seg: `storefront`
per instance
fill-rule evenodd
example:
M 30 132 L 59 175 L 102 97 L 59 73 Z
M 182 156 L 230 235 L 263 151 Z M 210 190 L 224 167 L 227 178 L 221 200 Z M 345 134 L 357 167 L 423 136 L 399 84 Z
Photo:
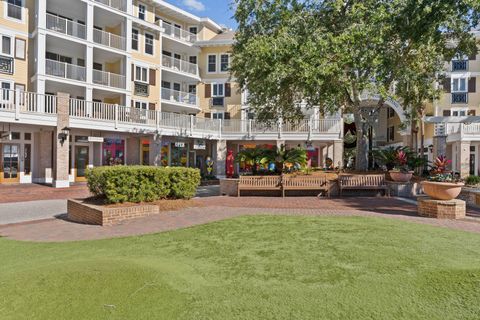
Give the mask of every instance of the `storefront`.
M 0 142 L 0 183 L 32 183 L 32 170 L 33 148 L 34 139 L 32 130 L 16 127 L 1 131 Z

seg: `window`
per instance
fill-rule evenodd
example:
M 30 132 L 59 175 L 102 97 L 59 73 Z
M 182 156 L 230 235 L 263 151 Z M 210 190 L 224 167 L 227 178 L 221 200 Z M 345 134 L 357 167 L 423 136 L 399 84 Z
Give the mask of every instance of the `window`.
M 26 41 L 23 39 L 15 38 L 15 57 L 22 60 L 25 60 L 26 52 Z
M 132 50 L 134 50 L 138 51 L 139 45 L 139 31 L 135 29 L 132 29 L 132 41 L 131 46 Z
M 387 141 L 394 141 L 395 139 L 394 135 L 395 129 L 395 128 L 396 127 L 392 126 L 388 128 L 387 133 Z
M 31 174 L 31 144 L 25 144 L 24 147 L 24 171 L 25 175 L 27 175 Z M 28 140 L 30 140 L 29 138 Z
M 454 116 L 466 116 L 468 113 L 468 109 L 466 108 L 453 108 L 451 111 L 451 115 Z
M 224 113 L 222 112 L 218 112 L 216 113 L 212 113 L 212 118 L 215 119 L 222 119 L 223 121 L 224 117 Z
M 145 5 L 141 4 L 139 4 L 138 7 L 138 18 L 142 20 L 145 20 L 145 17 L 146 9 Z
M 19 140 L 21 139 L 21 135 L 20 132 L 12 132 L 11 135 L 11 139 L 14 140 Z
M 197 64 L 197 56 L 190 56 L 189 58 L 189 62 L 193 64 Z
M 212 97 L 223 97 L 224 95 L 224 84 L 222 83 L 220 84 L 212 84 Z
M 135 71 L 135 81 L 143 82 L 148 83 L 148 69 L 145 67 L 136 66 Z
M 452 80 L 452 92 L 466 92 L 467 90 L 466 82 L 467 84 L 467 82 L 465 78 L 455 78 L 453 79 Z
M 145 33 L 145 53 L 152 55 L 154 54 L 154 36 L 150 34 Z
M 6 9 L 7 13 L 7 17 L 18 20 L 22 20 L 22 0 L 7 0 L 7 7 Z
M 189 28 L 189 32 L 195 35 L 198 33 L 198 27 L 194 26 L 190 27 Z
M 208 55 L 208 72 L 211 73 L 215 73 L 216 71 L 216 55 Z
M 393 118 L 395 116 L 395 112 L 393 108 L 389 107 L 388 110 L 387 115 L 388 113 L 388 118 Z
M 24 140 L 31 140 L 31 133 L 26 133 L 28 132 L 24 133 Z
M 188 93 L 195 94 L 196 94 L 196 85 L 192 84 L 194 85 L 188 85 Z
M 222 54 L 220 58 L 220 71 L 223 72 L 228 72 L 229 68 L 229 54 Z
M 148 103 L 143 101 L 135 101 L 135 108 L 146 110 L 148 109 Z
M 1 51 L 2 54 L 7 55 L 12 55 L 11 48 L 11 38 L 7 36 L 2 36 Z

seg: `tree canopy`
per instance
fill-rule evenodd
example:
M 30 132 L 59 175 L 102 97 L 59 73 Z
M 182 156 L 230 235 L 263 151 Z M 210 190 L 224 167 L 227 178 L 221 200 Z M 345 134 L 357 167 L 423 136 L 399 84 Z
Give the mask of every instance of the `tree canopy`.
M 361 93 L 370 92 L 381 95 L 378 108 L 382 106 L 386 98 L 395 98 L 395 91 L 391 88 L 398 83 L 403 98 L 420 99 L 411 95 L 410 88 L 416 87 L 417 92 L 430 92 L 431 81 L 442 71 L 443 61 L 452 59 L 455 55 L 464 54 L 468 55 L 476 51 L 475 39 L 470 31 L 478 25 L 480 4 L 477 0 L 306 0 L 234 0 L 235 16 L 239 26 L 233 50 L 231 71 L 242 87 L 247 87 L 249 92 L 249 104 L 255 111 L 260 120 L 277 119 L 293 119 L 302 117 L 299 103 L 306 103 L 308 107 L 319 106 L 324 113 L 341 111 L 353 113 L 357 129 L 357 169 L 367 169 L 367 134 L 370 118 L 361 102 Z

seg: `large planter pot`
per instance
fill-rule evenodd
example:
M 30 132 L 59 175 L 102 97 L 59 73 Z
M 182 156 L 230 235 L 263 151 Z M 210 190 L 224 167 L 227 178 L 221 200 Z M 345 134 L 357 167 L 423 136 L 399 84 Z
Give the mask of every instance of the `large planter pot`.
M 440 200 L 451 200 L 456 198 L 460 193 L 464 184 L 462 183 L 435 182 L 429 181 L 424 181 L 421 183 L 425 193 L 433 199 Z
M 396 171 L 392 171 L 389 171 L 390 176 L 393 181 L 398 182 L 408 182 L 412 179 L 413 173 L 413 171 L 406 172 Z

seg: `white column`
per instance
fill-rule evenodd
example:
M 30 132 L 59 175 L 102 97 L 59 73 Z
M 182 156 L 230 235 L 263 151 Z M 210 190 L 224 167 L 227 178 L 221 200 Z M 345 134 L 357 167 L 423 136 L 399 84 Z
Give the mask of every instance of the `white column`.
M 130 53 L 131 51 L 131 47 L 132 29 L 132 21 L 130 18 L 126 18 L 126 23 L 123 24 L 124 28 L 124 34 L 126 38 L 126 51 Z
M 37 44 L 36 48 L 37 48 L 36 54 L 37 70 L 37 75 L 45 75 L 45 67 L 46 63 L 45 59 L 46 49 L 46 35 L 44 30 L 42 30 L 38 29 L 37 38 Z
M 127 14 L 132 15 L 133 15 L 133 0 L 125 0 L 126 2 Z
M 36 89 L 38 94 L 45 94 L 45 81 L 42 77 L 41 79 L 37 77 L 36 85 Z M 45 99 L 41 99 L 41 98 L 37 100 L 38 106 L 38 111 L 41 113 L 45 111 Z
M 126 56 L 125 59 L 125 73 L 126 85 L 126 89 L 128 92 L 132 92 L 132 80 L 131 82 L 132 76 L 132 69 L 131 64 L 132 66 L 132 60 L 130 56 Z
M 89 87 L 86 88 L 85 101 L 89 102 L 86 104 L 87 108 L 87 113 L 88 115 L 92 115 L 93 113 L 92 107 L 93 107 L 91 102 L 93 101 L 93 88 Z
M 94 23 L 94 8 L 93 4 L 89 3 L 87 3 L 87 17 L 86 21 L 87 35 L 87 41 L 89 42 L 93 42 L 93 33 L 94 27 L 93 29 Z
M 93 64 L 94 60 L 93 55 L 93 45 L 89 44 L 87 44 L 86 51 L 86 57 L 85 61 L 86 65 L 86 80 L 87 84 L 92 84 L 93 82 Z
M 36 13 L 37 27 L 40 29 L 45 29 L 46 27 L 46 1 L 36 1 Z

